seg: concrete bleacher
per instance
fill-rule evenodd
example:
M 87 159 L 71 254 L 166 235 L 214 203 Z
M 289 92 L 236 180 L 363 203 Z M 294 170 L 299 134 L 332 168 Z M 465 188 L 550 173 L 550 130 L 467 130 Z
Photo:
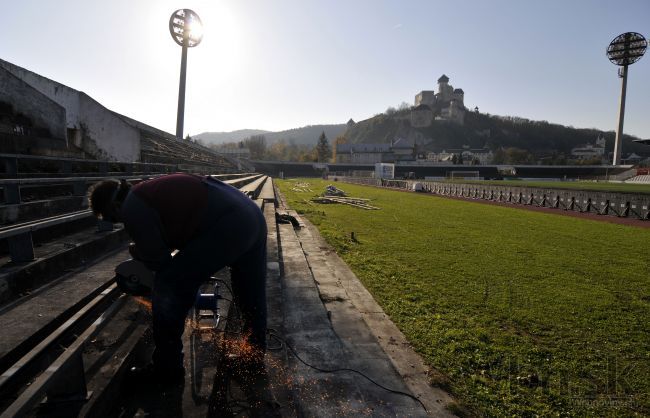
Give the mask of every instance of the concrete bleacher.
M 143 136 L 141 147 L 141 157 L 143 162 L 175 164 L 181 164 L 193 166 L 193 167 L 206 165 L 212 168 L 206 172 L 225 172 L 237 170 L 237 165 L 230 159 L 206 147 L 204 147 L 191 141 L 182 141 L 172 138 L 161 136 L 154 137 L 150 136 Z
M 645 174 L 647 175 L 637 175 L 625 181 L 627 183 L 646 184 L 650 184 L 650 175 Z

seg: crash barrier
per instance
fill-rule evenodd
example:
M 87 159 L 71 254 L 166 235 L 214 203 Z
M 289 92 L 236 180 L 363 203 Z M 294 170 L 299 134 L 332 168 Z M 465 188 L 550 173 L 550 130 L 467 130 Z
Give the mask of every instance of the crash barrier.
M 344 182 L 409 190 L 419 189 L 418 191 L 444 196 L 457 197 L 505 203 L 551 208 L 577 212 L 620 217 L 626 217 L 646 220 L 650 220 L 650 195 L 629 193 L 546 188 L 527 186 L 505 186 L 462 183 L 452 183 L 412 180 L 397 180 L 338 177 L 337 179 Z

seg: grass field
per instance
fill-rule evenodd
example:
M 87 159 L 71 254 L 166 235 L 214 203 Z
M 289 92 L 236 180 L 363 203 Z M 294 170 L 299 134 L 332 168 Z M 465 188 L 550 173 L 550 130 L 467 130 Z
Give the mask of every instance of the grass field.
M 485 184 L 504 186 L 513 186 L 549 188 L 566 189 L 574 189 L 592 191 L 621 192 L 628 193 L 633 193 L 650 194 L 650 184 L 615 183 L 586 181 L 534 181 L 512 180 L 456 180 L 448 182 L 462 183 Z
M 311 197 L 323 191 L 327 181 L 300 179 L 311 184 L 314 193 L 295 190 L 296 179 L 276 182 L 292 207 L 306 216 L 341 255 L 430 366 L 443 374 L 433 382 L 453 392 L 468 415 L 507 416 L 650 416 L 650 273 L 648 253 L 650 230 L 424 195 L 339 183 L 351 196 L 368 198 L 382 210 L 368 211 L 348 206 L 309 203 Z M 358 243 L 349 237 L 354 231 Z

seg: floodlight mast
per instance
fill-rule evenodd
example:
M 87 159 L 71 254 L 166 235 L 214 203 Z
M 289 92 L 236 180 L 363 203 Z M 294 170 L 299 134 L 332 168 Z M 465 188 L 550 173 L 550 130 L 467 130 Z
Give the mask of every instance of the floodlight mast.
M 629 32 L 617 36 L 610 44 L 607 49 L 607 56 L 611 62 L 622 67 L 619 71 L 619 75 L 622 79 L 618 124 L 616 135 L 614 150 L 613 161 L 614 166 L 619 165 L 621 160 L 622 141 L 624 121 L 625 105 L 627 85 L 628 66 L 639 60 L 643 55 L 647 47 L 647 41 L 641 34 L 634 32 Z
M 177 117 L 176 138 L 183 139 L 185 97 L 186 84 L 187 50 L 189 47 L 193 47 L 199 44 L 202 39 L 202 35 L 196 36 L 192 36 L 191 29 L 197 25 L 201 27 L 201 21 L 197 14 L 193 11 L 189 9 L 178 9 L 170 16 L 169 27 L 173 40 L 182 47 L 181 63 L 178 100 Z

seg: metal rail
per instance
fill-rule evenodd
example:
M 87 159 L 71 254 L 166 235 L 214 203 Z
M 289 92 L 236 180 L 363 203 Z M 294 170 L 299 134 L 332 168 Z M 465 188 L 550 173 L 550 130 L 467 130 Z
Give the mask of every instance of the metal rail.
M 122 295 L 105 311 L 58 357 L 54 361 L 2 414 L 0 418 L 21 416 L 25 414 L 47 394 L 53 400 L 64 396 L 68 400 L 79 400 L 87 398 L 86 385 L 83 367 L 83 361 L 81 357 L 82 351 L 86 343 L 90 341 L 107 323 L 115 314 L 124 303 L 126 296 Z
M 28 378 L 28 371 L 38 367 L 37 363 L 41 362 L 51 349 L 56 349 L 58 344 L 67 337 L 70 337 L 72 332 L 77 331 L 77 325 L 90 316 L 99 309 L 105 309 L 108 303 L 112 302 L 119 293 L 116 285 L 114 284 L 100 292 L 95 298 L 82 307 L 72 316 L 6 370 L 0 376 L 0 394 L 5 394 L 13 389 L 22 382 L 26 382 Z

